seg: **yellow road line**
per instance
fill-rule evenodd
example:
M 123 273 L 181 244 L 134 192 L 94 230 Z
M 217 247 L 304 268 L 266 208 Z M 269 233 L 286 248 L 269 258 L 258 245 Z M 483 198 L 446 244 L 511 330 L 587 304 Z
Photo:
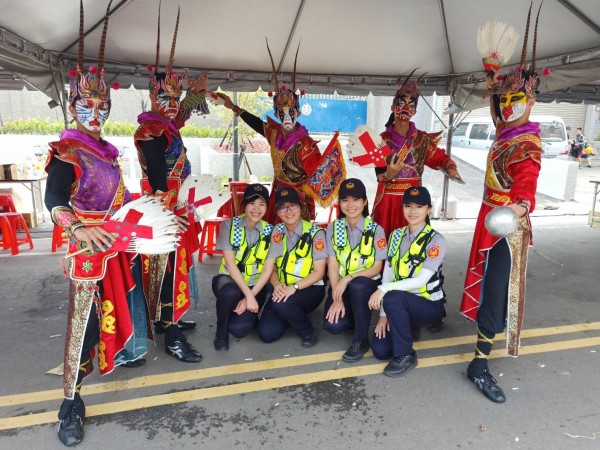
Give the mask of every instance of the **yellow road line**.
M 196 389 L 185 391 L 93 405 L 86 407 L 86 417 L 91 417 L 179 403 L 229 396 L 321 382 L 381 373 L 387 363 L 379 363 L 294 375 L 230 385 Z M 527 355 L 600 345 L 600 337 L 580 339 L 532 345 L 520 348 L 520 355 Z M 56 422 L 56 411 L 0 419 L 0 430 L 13 429 Z M 419 360 L 418 368 L 422 368 L 452 364 L 469 361 L 472 357 L 472 352 L 459 354 L 424 358 Z M 491 353 L 492 358 L 504 357 L 504 350 L 496 350 Z
M 84 394 L 88 396 L 102 393 L 164 385 L 239 374 L 301 366 L 305 365 L 339 361 L 344 352 L 330 352 L 319 354 L 252 362 L 169 373 L 144 376 L 126 380 L 94 384 L 84 386 Z M 4 396 L 0 397 L 0 407 L 13 406 L 31 403 L 63 399 L 63 389 L 50 390 Z M 600 322 L 594 322 L 525 330 L 521 334 L 522 339 L 570 333 L 600 330 Z M 475 334 L 468 336 L 421 341 L 414 344 L 415 350 L 422 350 L 449 347 L 468 344 L 475 344 Z M 499 334 L 495 341 L 505 340 L 504 334 Z M 365 356 L 371 356 L 372 352 L 368 352 Z

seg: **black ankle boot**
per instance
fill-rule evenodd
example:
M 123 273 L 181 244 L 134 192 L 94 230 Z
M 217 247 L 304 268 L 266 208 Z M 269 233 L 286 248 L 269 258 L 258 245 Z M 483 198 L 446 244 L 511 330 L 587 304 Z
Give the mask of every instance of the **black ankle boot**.
M 479 365 L 473 364 L 478 360 L 473 360 L 470 364 L 467 370 L 467 377 L 481 390 L 485 397 L 486 397 L 493 402 L 498 403 L 504 403 L 506 399 L 505 395 L 503 391 L 489 371 L 486 363 L 482 369 Z
M 58 437 L 65 446 L 72 447 L 81 443 L 84 437 L 83 425 L 83 421 L 85 417 L 85 406 L 78 393 L 74 400 L 64 400 L 59 413 L 59 419 L 61 419 L 58 431 Z
M 187 340 L 181 331 L 177 327 L 172 325 L 166 329 L 165 344 L 165 351 L 170 355 L 184 362 L 196 363 L 202 361 L 202 356 Z

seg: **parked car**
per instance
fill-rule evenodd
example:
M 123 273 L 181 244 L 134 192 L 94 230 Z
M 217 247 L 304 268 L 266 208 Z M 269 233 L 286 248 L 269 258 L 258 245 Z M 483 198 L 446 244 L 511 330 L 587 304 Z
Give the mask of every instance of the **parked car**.
M 478 150 L 488 150 L 495 138 L 496 129 L 492 122 L 491 118 L 467 118 L 460 123 L 455 129 L 452 140 L 453 146 Z M 543 157 L 555 157 L 568 151 L 569 147 L 568 139 L 565 125 L 561 117 L 555 116 L 533 115 L 529 117 L 532 122 L 538 122 L 540 125 L 543 153 Z

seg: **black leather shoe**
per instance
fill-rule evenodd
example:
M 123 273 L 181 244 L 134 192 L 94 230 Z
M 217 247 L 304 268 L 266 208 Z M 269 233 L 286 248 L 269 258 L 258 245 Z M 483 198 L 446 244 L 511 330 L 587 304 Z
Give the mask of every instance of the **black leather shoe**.
M 308 335 L 302 336 L 301 341 L 302 348 L 303 347 L 308 348 L 313 346 L 317 343 L 318 339 L 318 336 L 314 330 L 312 330 Z
M 365 353 L 369 350 L 369 342 L 352 342 L 352 343 L 345 353 L 343 354 L 342 359 L 345 362 L 351 363 L 360 361 L 363 357 Z
M 482 392 L 488 399 L 496 403 L 505 403 L 506 398 L 502 390 L 498 385 L 496 379 L 492 376 L 487 368 L 486 368 L 481 376 L 473 376 L 467 375 L 468 378 L 475 383 L 475 384 Z
M 85 417 L 85 407 L 81 399 L 76 399 L 72 406 L 69 409 L 65 417 L 61 420 L 58 431 L 58 437 L 65 446 L 72 447 L 81 443 L 84 437 L 83 425 L 83 421 Z
M 131 368 L 136 368 L 145 365 L 146 361 L 146 359 L 144 358 L 139 358 L 139 359 L 132 361 L 128 361 L 124 363 L 121 365 L 122 367 Z
M 184 362 L 197 363 L 202 361 L 202 355 L 197 351 L 194 348 L 187 340 L 178 338 L 171 342 L 165 344 L 165 351 L 172 356 Z
M 417 365 L 417 359 L 416 352 L 412 354 L 393 358 L 384 369 L 383 374 L 390 377 L 396 377 L 400 376 L 410 369 Z
M 192 321 L 185 321 L 181 320 L 177 323 L 177 327 L 182 331 L 186 331 L 191 330 L 196 328 L 196 323 Z M 157 334 L 163 334 L 165 333 L 165 329 L 161 322 L 157 321 L 158 322 L 154 322 L 154 327 L 156 335 Z
M 220 352 L 227 351 L 229 348 L 229 343 L 228 339 L 214 339 L 214 348 L 215 350 Z
M 445 324 L 443 320 L 440 320 L 442 321 L 436 323 L 430 324 L 427 327 L 430 333 L 435 333 L 442 331 L 445 327 Z

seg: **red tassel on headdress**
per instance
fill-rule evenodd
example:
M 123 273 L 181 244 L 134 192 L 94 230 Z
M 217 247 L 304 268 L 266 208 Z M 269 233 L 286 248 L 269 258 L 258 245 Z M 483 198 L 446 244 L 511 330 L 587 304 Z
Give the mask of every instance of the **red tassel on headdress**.
M 505 78 L 504 77 L 503 75 L 499 75 L 498 77 L 497 75 L 497 80 L 500 81 L 501 81 Z
M 116 90 L 120 89 L 120 83 L 116 82 L 114 82 L 114 84 L 113 82 L 111 86 L 112 88 L 112 89 Z
M 301 96 L 304 96 L 305 95 L 305 91 L 303 90 L 301 90 L 300 93 Z
M 146 68 L 147 71 L 150 72 L 154 72 L 154 66 L 152 65 L 147 65 Z
M 177 78 L 178 77 L 178 73 L 176 71 L 172 71 L 171 73 L 173 77 Z
M 268 96 L 271 97 L 273 96 L 273 92 L 268 92 Z
M 95 75 L 97 72 L 97 67 L 95 66 L 90 66 L 88 70 L 89 73 L 93 75 Z
M 551 71 L 551 69 L 549 68 L 544 68 L 542 74 L 544 75 L 542 76 L 546 76 L 550 75 Z
M 75 78 L 77 75 L 77 71 L 74 69 L 69 69 L 68 74 L 69 77 L 71 78 Z
M 287 90 L 287 88 L 284 84 L 281 88 L 282 92 L 283 91 Z

